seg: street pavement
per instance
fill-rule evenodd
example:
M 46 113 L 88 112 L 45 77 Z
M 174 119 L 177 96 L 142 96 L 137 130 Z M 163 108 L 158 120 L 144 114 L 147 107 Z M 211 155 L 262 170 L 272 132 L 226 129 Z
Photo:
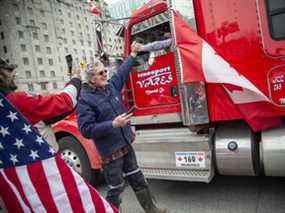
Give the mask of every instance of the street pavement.
M 154 180 L 148 180 L 151 188 L 160 206 L 168 208 L 171 213 L 285 213 L 285 178 L 255 177 L 235 177 L 219 176 L 214 178 L 210 184 L 172 181 Z M 123 213 L 142 213 L 144 212 L 138 203 L 133 192 L 128 185 L 122 196 L 123 201 L 122 210 Z M 102 195 L 106 196 L 106 186 L 103 185 L 97 188 Z

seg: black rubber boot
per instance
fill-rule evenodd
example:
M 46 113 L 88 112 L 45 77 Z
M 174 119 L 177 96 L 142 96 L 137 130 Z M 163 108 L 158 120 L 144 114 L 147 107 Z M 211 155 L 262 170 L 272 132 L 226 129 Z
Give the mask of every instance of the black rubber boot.
M 166 209 L 161 209 L 156 206 L 153 200 L 150 192 L 148 188 L 145 188 L 145 189 L 135 192 L 137 198 L 140 204 L 145 211 L 145 213 L 168 213 L 170 212 Z

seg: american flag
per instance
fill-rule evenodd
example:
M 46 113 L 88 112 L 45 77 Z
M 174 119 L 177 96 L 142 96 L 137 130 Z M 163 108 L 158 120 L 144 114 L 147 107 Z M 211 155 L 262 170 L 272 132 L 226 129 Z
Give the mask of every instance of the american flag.
M 2 207 L 10 212 L 86 212 L 109 213 L 118 213 L 117 209 L 113 208 L 107 201 L 98 194 L 96 190 L 87 183 L 62 160 L 59 154 L 55 154 L 53 150 L 47 143 L 11 104 L 10 104 L 0 92 L 0 185 L 0 200 Z

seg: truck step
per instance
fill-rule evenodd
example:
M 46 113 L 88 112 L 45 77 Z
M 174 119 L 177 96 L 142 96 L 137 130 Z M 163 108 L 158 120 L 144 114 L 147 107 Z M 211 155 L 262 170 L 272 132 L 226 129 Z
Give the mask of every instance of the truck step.
M 212 147 L 209 142 L 209 135 L 198 135 L 192 132 L 187 128 L 169 128 L 167 129 L 145 130 L 140 130 L 136 131 L 136 139 L 134 145 L 136 151 L 138 162 L 144 174 L 147 178 L 190 181 L 209 182 L 212 178 L 214 174 L 212 159 Z
M 174 180 L 181 181 L 198 182 L 202 182 L 209 183 L 213 177 L 213 174 L 209 173 L 211 172 L 207 170 L 204 171 L 200 170 L 176 170 L 170 169 L 150 168 L 141 168 L 142 171 L 145 177 L 151 179 L 157 179 Z

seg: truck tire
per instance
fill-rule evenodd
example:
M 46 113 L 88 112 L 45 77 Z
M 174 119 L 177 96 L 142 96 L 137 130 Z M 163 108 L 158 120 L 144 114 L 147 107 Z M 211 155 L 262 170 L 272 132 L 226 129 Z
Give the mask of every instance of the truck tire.
M 59 151 L 63 159 L 78 173 L 86 180 L 90 183 L 93 183 L 95 178 L 95 173 L 92 169 L 87 155 L 85 151 L 76 138 L 75 138 L 71 136 L 67 136 L 59 139 L 58 142 L 59 147 Z

